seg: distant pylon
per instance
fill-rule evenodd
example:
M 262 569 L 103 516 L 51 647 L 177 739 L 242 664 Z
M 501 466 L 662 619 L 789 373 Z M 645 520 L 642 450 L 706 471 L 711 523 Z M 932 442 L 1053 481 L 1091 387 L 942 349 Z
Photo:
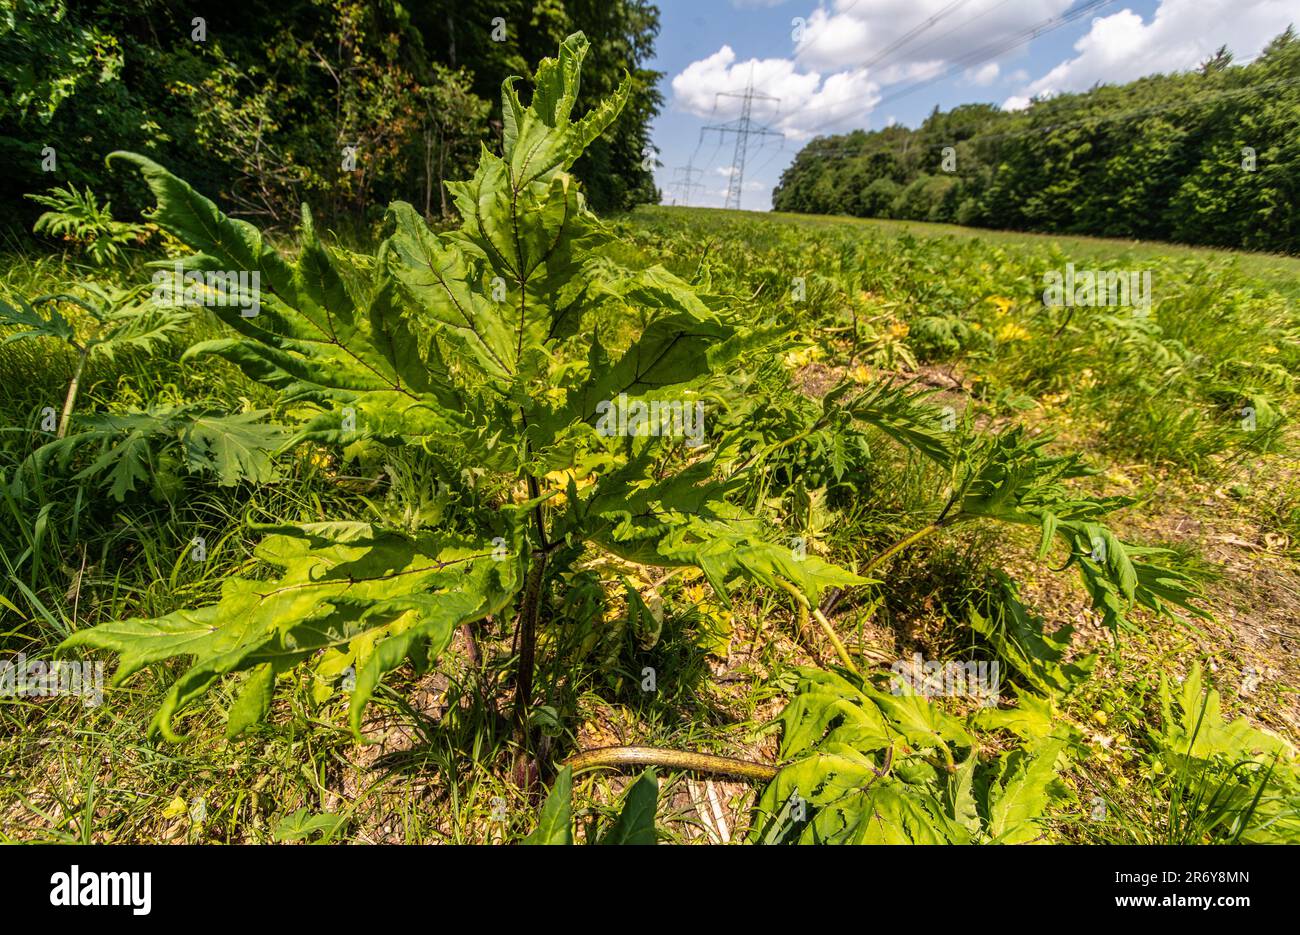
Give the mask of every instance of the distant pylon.
M 740 209 L 741 204 L 745 163 L 749 138 L 753 136 L 784 136 L 779 132 L 763 125 L 755 125 L 751 118 L 753 100 L 773 101 L 779 104 L 780 98 L 754 91 L 751 67 L 751 77 L 744 93 L 718 92 L 714 97 L 736 97 L 742 99 L 741 117 L 726 123 L 708 126 L 703 130 L 716 130 L 724 138 L 726 133 L 735 133 L 736 139 L 733 160 L 724 207 Z
M 705 187 L 703 183 L 694 181 L 695 177 L 703 174 L 703 170 L 694 168 L 689 161 L 686 166 L 675 168 L 674 173 L 674 179 L 672 187 L 681 191 L 683 203 L 689 206 L 692 200 L 692 192 L 696 189 L 701 189 Z

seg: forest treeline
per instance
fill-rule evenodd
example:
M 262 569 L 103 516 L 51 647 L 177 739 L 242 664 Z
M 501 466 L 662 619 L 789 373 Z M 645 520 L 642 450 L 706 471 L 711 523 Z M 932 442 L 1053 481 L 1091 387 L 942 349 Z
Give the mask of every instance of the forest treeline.
M 145 0 L 12 0 L 0 14 L 0 225 L 25 232 L 41 209 L 22 195 L 69 183 L 139 205 L 138 181 L 105 168 L 104 155 L 120 148 L 154 155 L 202 191 L 218 193 L 228 209 L 268 226 L 289 225 L 304 200 L 331 222 L 375 220 L 370 215 L 392 199 L 408 200 L 432 216 L 450 210 L 442 182 L 472 175 L 481 144 L 500 145 L 500 82 L 510 75 L 526 74 L 567 35 L 581 28 L 593 46 L 583 75 L 578 112 L 609 96 L 627 71 L 635 78 L 632 97 L 617 123 L 594 144 L 575 168 L 594 207 L 609 211 L 657 199 L 652 175 L 645 163 L 651 121 L 661 105 L 657 73 L 646 68 L 659 27 L 657 9 L 645 0 L 425 0 L 247 0 L 225 4 L 183 4 Z
M 1023 111 L 1004 111 L 992 104 L 971 104 L 934 112 L 915 130 L 900 126 L 815 138 L 801 150 L 772 193 L 775 210 L 947 222 L 1004 229 L 1127 237 L 1300 253 L 1300 41 L 1290 27 L 1249 64 L 1237 65 L 1225 48 L 1193 72 L 1148 77 L 1122 85 L 1099 85 L 1086 92 L 1035 100 Z

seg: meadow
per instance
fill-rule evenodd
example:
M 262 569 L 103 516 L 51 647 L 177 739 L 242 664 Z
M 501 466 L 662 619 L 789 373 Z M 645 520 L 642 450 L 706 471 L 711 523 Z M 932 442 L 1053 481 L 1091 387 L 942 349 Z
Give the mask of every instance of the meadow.
M 523 186 L 525 207 L 493 195 L 498 164 L 520 171 L 513 140 L 455 192 L 463 226 L 437 231 L 398 205 L 377 237 L 256 233 L 146 159 L 120 157 L 147 179 L 159 206 L 137 236 L 95 263 L 73 236 L 63 253 L 10 251 L 1 258 L 0 435 L 0 640 L 29 659 L 99 660 L 127 675 L 94 702 L 55 693 L 0 697 L 0 835 L 12 842 L 756 842 L 1202 843 L 1299 841 L 1300 462 L 1296 447 L 1300 331 L 1295 258 L 1144 243 L 978 231 L 945 225 L 653 207 L 599 221 L 584 215 L 562 176 L 583 128 L 542 104 L 520 110 L 519 136 L 560 155 Z M 187 270 L 260 269 L 260 317 L 202 286 L 192 302 L 159 303 L 148 261 L 182 261 Z M 1044 273 L 1073 269 L 1150 273 L 1149 307 L 1044 303 Z M 703 444 L 665 432 L 599 431 L 593 414 L 622 395 L 704 408 Z

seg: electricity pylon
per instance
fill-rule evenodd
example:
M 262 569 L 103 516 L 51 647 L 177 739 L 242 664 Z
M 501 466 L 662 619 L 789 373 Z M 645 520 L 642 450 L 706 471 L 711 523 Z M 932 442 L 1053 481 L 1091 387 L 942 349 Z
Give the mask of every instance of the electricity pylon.
M 683 203 L 689 206 L 692 200 L 692 191 L 705 188 L 704 183 L 695 181 L 695 176 L 703 176 L 703 170 L 695 168 L 688 162 L 687 166 L 675 168 L 674 173 L 674 179 L 672 187 L 681 191 Z
M 726 133 L 734 133 L 736 138 L 734 155 L 724 207 L 740 209 L 741 203 L 745 163 L 749 139 L 753 137 L 775 136 L 782 137 L 781 133 L 764 125 L 755 124 L 751 118 L 753 101 L 758 100 L 775 102 L 779 105 L 780 99 L 754 90 L 752 76 L 744 93 L 718 92 L 714 97 L 736 97 L 742 100 L 741 114 L 737 119 L 726 123 L 707 126 L 703 130 L 716 130 L 724 138 Z

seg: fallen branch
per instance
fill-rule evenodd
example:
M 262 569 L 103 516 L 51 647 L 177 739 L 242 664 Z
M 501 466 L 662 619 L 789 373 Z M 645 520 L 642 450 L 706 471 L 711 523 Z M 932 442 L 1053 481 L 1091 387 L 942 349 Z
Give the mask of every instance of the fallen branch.
M 613 746 L 582 751 L 564 762 L 576 772 L 587 769 L 607 768 L 616 769 L 653 766 L 736 777 L 740 779 L 767 782 L 774 778 L 778 771 L 777 767 L 768 764 L 715 755 L 642 746 Z

